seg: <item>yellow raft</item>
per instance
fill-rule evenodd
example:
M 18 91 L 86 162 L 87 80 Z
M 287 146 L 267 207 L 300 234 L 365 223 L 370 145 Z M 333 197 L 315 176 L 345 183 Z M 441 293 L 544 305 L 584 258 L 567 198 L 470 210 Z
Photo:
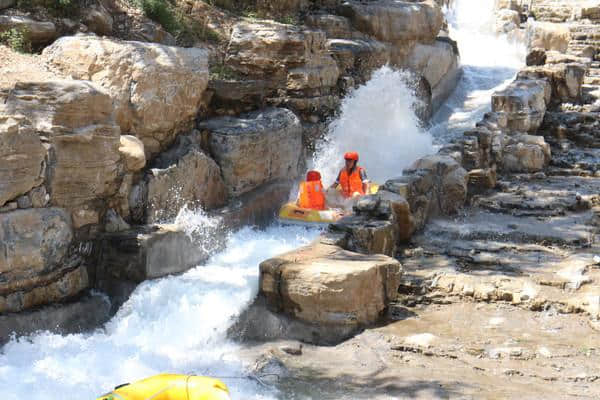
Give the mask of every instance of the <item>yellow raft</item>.
M 337 221 L 350 213 L 341 209 L 333 208 L 322 210 L 318 210 L 303 208 L 299 207 L 295 202 L 290 202 L 283 205 L 280 209 L 278 216 L 280 222 L 305 225 L 326 225 Z M 369 189 L 369 194 L 376 194 L 380 186 L 378 184 L 370 184 Z
M 150 399 L 155 400 L 230 400 L 228 389 L 224 383 L 217 379 L 201 376 L 170 374 L 161 374 L 130 384 L 120 385 L 113 391 L 101 396 L 96 400 L 146 400 Z

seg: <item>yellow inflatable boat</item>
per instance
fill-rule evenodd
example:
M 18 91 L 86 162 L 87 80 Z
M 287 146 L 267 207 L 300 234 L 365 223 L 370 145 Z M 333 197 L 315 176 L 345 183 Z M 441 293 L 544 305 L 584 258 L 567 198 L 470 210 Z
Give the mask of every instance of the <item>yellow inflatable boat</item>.
M 280 209 L 278 216 L 280 222 L 287 224 L 316 225 L 327 225 L 337 221 L 346 215 L 351 213 L 337 208 L 333 208 L 322 210 L 309 209 L 300 207 L 294 202 L 290 202 L 283 205 Z M 369 189 L 369 194 L 376 194 L 380 186 L 378 184 L 370 184 Z
M 224 383 L 217 379 L 201 376 L 170 374 L 161 374 L 130 384 L 126 384 L 116 387 L 114 391 L 101 396 L 96 400 L 209 400 L 230 400 L 228 389 Z

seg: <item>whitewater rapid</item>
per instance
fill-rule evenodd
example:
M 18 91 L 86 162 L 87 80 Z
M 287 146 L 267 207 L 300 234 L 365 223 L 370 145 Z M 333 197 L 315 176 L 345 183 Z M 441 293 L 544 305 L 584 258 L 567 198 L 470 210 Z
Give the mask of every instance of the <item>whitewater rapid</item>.
M 511 38 L 505 34 L 500 35 L 495 32 L 494 0 L 455 0 L 451 9 L 446 10 L 450 38 L 457 40 L 463 74 L 455 90 L 433 117 L 429 131 L 437 146 L 446 143 L 460 136 L 465 131 L 474 127 L 491 108 L 491 95 L 513 81 L 518 71 L 525 65 L 526 47 L 523 41 L 516 36 Z
M 224 378 L 231 390 L 233 399 L 276 399 L 279 393 L 244 378 L 244 367 L 236 355 L 240 347 L 226 338 L 226 330 L 257 293 L 258 264 L 265 259 L 308 243 L 319 234 L 319 230 L 274 225 L 264 230 L 245 228 L 229 236 L 225 248 L 205 263 L 183 274 L 142 283 L 112 319 L 102 328 L 88 334 L 58 335 L 45 332 L 12 340 L 0 350 L 0 392 L 2 400 L 73 400 L 92 399 L 120 383 L 129 382 L 161 372 L 205 374 Z M 457 89 L 433 119 L 433 127 L 427 131 L 420 124 L 412 109 L 416 99 L 409 88 L 408 74 L 385 67 L 375 73 L 372 80 L 343 100 L 339 118 L 331 124 L 327 141 L 321 144 L 313 165 L 323 172 L 325 184 L 330 185 L 342 163 L 341 153 L 356 149 L 372 180 L 380 182 L 397 175 L 419 157 L 435 152 L 435 145 L 450 140 L 474 125 L 489 108 L 491 93 L 511 80 L 524 60 L 524 46 L 493 34 L 493 0 L 456 0 L 453 9 L 447 12 L 451 37 L 458 41 L 464 73 Z M 180 215 L 178 221 L 192 236 L 203 238 L 202 244 L 210 247 L 211 230 L 219 223 L 202 215 L 187 212 Z
M 233 399 L 276 399 L 276 393 L 249 379 L 238 379 L 245 376 L 242 364 L 235 355 L 240 346 L 226 339 L 226 331 L 235 317 L 256 296 L 258 280 L 258 264 L 268 258 L 306 244 L 318 235 L 318 230 L 299 227 L 283 227 L 275 225 L 265 230 L 244 229 L 230 236 L 226 249 L 209 260 L 206 265 L 197 267 L 183 274 L 145 282 L 139 285 L 128 300 L 106 326 L 90 334 L 59 335 L 46 332 L 13 340 L 4 346 L 0 353 L 0 392 L 2 400 L 76 400 L 93 399 L 121 383 L 130 382 L 162 372 L 189 373 L 221 377 L 230 387 Z

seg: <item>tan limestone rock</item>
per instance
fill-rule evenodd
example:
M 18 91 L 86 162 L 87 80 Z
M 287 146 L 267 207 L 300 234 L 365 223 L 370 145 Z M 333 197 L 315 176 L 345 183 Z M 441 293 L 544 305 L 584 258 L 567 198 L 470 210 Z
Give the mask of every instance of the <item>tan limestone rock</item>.
M 564 102 L 578 100 L 582 94 L 582 87 L 586 71 L 585 65 L 572 63 L 566 64 L 560 63 L 540 66 L 530 66 L 520 71 L 518 75 L 518 79 L 537 79 L 544 78 L 548 80 L 552 87 L 553 97 Z
M 443 25 L 443 16 L 440 6 L 433 1 L 428 0 L 419 2 L 384 0 L 386 1 L 369 2 L 349 1 L 344 3 L 342 10 L 343 15 L 349 18 L 354 26 L 360 31 L 373 36 L 377 39 L 385 42 L 408 41 L 416 41 L 429 42 L 435 39 Z
M 25 125 L 23 121 L 7 118 L 9 119 L 0 119 L 0 207 L 9 201 L 37 186 L 44 180 L 41 174 L 43 170 L 42 166 L 46 152 L 38 136 L 30 126 Z
M 528 49 L 538 48 L 542 48 L 546 50 L 554 50 L 562 53 L 566 52 L 571 38 L 571 33 L 568 25 L 546 22 L 530 21 L 527 26 Z
M 17 83 L 12 90 L 0 93 L 0 111 L 12 115 L 26 115 L 33 127 L 52 151 L 48 161 L 49 179 L 46 184 L 51 194 L 51 204 L 72 209 L 85 203 L 101 198 L 112 196 L 118 189 L 117 177 L 120 169 L 119 142 L 120 131 L 114 120 L 112 103 L 111 99 L 103 89 L 92 82 L 76 81 L 46 81 L 48 82 Z
M 151 223 L 174 219 L 179 211 L 185 206 L 191 209 L 201 208 L 207 210 L 212 209 L 225 204 L 227 197 L 227 190 L 222 178 L 220 169 L 216 162 L 202 151 L 198 149 L 192 149 L 184 155 L 165 168 L 152 168 L 147 181 L 148 192 L 147 197 L 148 204 L 147 209 L 147 222 Z
M 514 172 L 535 172 L 543 170 L 549 164 L 551 157 L 551 152 L 549 144 L 547 144 L 542 136 L 524 135 L 517 135 L 519 136 L 510 137 L 509 141 L 504 149 L 503 161 L 502 166 L 504 170 Z
M 221 117 L 208 120 L 200 124 L 200 129 L 207 131 L 209 136 L 210 151 L 221 169 L 224 181 L 231 196 L 238 196 L 255 188 L 265 183 L 279 179 L 294 179 L 298 173 L 298 165 L 302 152 L 302 129 L 299 119 L 290 111 L 286 109 L 268 108 L 263 110 L 242 115 L 238 118 L 228 117 Z
M 119 152 L 125 161 L 125 165 L 128 171 L 133 172 L 140 170 L 145 166 L 146 160 L 143 142 L 134 136 L 128 135 L 120 135 L 120 143 Z
M 56 279 L 48 282 L 41 286 L 36 286 L 30 290 L 25 290 L 13 293 L 3 294 L 0 290 L 0 314 L 5 313 L 12 313 L 19 312 L 43 305 L 56 303 L 75 296 L 85 289 L 89 287 L 89 279 L 86 266 L 80 266 L 63 274 Z
M 45 44 L 50 42 L 55 39 L 58 35 L 57 29 L 54 23 L 50 22 L 46 22 L 36 21 L 30 18 L 21 16 L 16 16 L 0 15 L 0 32 L 1 32 L 11 29 L 16 29 L 26 33 L 27 39 L 31 41 L 34 44 Z
M 436 41 L 432 44 L 416 44 L 411 51 L 407 59 L 407 66 L 411 69 L 423 75 L 427 80 L 432 88 L 436 87 L 444 77 L 459 66 L 459 59 L 452 45 L 445 41 Z
M 352 326 L 362 326 L 374 323 L 379 317 L 391 300 L 395 299 L 403 268 L 397 260 L 383 255 L 362 255 L 344 250 L 339 247 L 316 242 L 310 245 L 265 261 L 260 264 L 260 291 L 266 297 L 270 308 L 309 323 L 318 324 Z
M 102 5 L 89 7 L 84 9 L 83 14 L 83 21 L 91 31 L 99 35 L 110 35 L 113 30 L 113 19 L 111 15 Z
M 336 84 L 339 74 L 337 65 L 326 51 L 326 37 L 324 32 L 315 30 L 307 30 L 299 27 L 271 22 L 250 22 L 244 21 L 239 23 L 234 27 L 227 52 L 226 64 L 244 74 L 272 81 L 275 86 L 283 86 L 293 90 L 308 89 L 318 87 L 330 87 Z
M 146 145 L 146 152 L 152 154 L 162 148 L 170 144 L 177 133 L 191 124 L 197 114 L 208 80 L 208 57 L 206 51 L 198 48 L 185 48 L 171 47 L 152 43 L 130 42 L 122 42 L 110 39 L 76 36 L 78 37 L 63 37 L 44 50 L 43 57 L 57 69 L 78 79 L 90 80 L 104 87 L 115 102 L 116 118 L 123 133 L 130 133 L 141 139 Z M 147 145 L 148 140 L 153 146 Z
M 353 35 L 353 30 L 349 20 L 342 16 L 327 14 L 314 14 L 306 16 L 305 24 L 312 28 L 318 29 L 324 31 L 326 34 L 327 38 L 351 39 Z
M 499 127 L 505 131 L 510 132 L 536 132 L 541 125 L 546 111 L 546 106 L 550 100 L 551 90 L 551 85 L 545 80 L 525 79 L 513 81 L 506 89 L 494 93 L 492 97 L 492 110 L 496 113 Z
M 33 287 L 44 280 L 44 275 L 54 272 L 60 273 L 65 267 L 65 259 L 73 237 L 70 218 L 64 210 L 56 208 L 33 208 L 35 209 L 19 210 L 0 214 L 0 242 L 3 249 L 0 253 L 0 275 L 2 279 L 0 283 L 0 294 L 8 293 Z

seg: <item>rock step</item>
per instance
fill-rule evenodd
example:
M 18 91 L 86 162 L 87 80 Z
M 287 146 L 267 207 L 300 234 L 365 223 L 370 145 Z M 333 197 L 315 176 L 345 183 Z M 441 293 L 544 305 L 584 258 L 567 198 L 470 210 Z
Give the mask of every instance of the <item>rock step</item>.
M 545 177 L 541 179 L 531 180 L 527 182 L 514 182 L 511 188 L 502 192 L 497 192 L 491 195 L 474 198 L 474 204 L 484 209 L 497 213 L 506 213 L 516 216 L 560 216 L 572 211 L 580 211 L 590 209 L 593 201 L 600 201 L 599 189 L 600 179 L 584 179 L 557 177 Z
M 585 224 L 593 217 L 592 211 L 556 217 L 519 217 L 506 214 L 493 213 L 479 210 L 464 218 L 460 218 L 452 221 L 439 219 L 430 222 L 423 234 L 430 240 L 490 240 L 516 244 L 520 243 L 554 245 L 577 247 L 589 247 L 593 241 L 594 233 L 594 228 Z

